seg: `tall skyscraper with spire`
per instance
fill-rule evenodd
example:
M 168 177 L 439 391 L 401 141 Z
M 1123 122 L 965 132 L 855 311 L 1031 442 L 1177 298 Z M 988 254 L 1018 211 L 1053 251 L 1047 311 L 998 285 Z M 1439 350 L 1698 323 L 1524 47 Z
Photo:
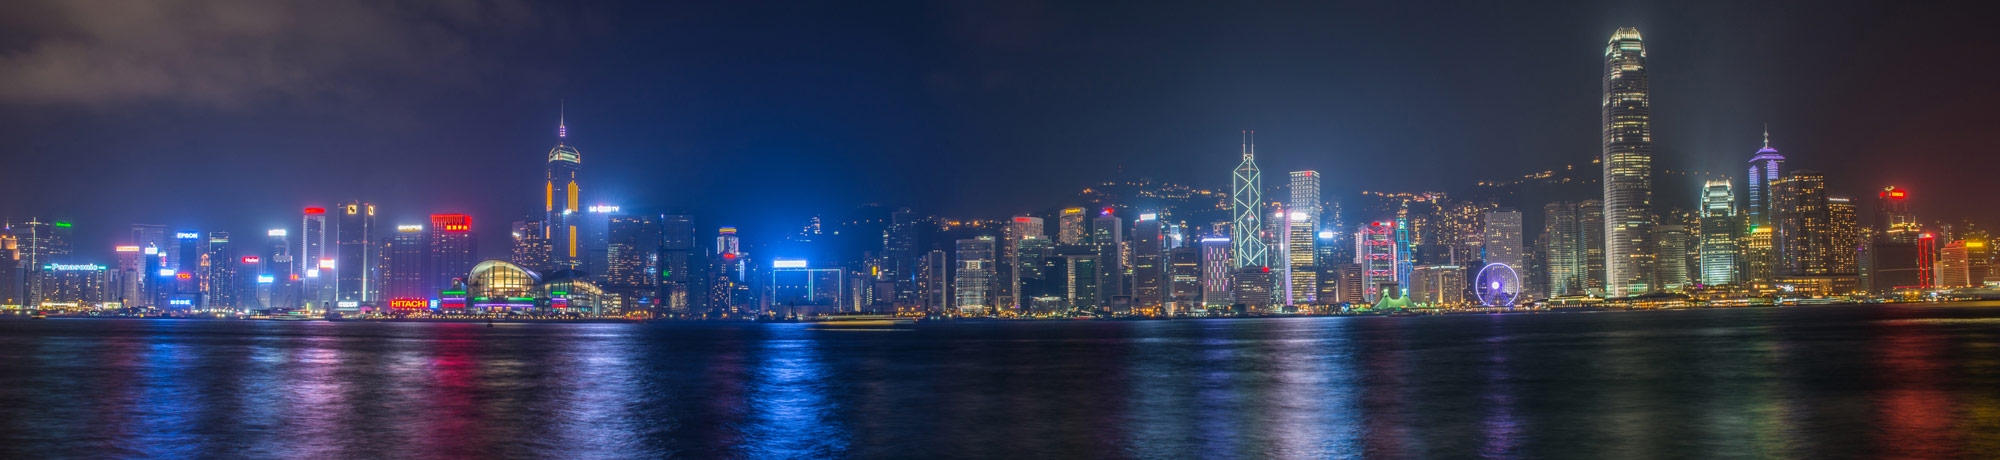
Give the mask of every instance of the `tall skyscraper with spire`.
M 1621 297 L 1646 293 L 1652 290 L 1653 252 L 1649 233 L 1652 227 L 1650 174 L 1652 157 L 1650 125 L 1650 99 L 1644 43 L 1637 28 L 1618 28 L 1611 37 L 1605 50 L 1602 109 L 1603 137 L 1603 199 L 1606 242 L 1606 290 L 1609 297 Z
M 1782 170 L 1785 159 L 1778 151 L 1770 147 L 1768 126 L 1763 135 L 1763 147 L 1757 151 L 1750 161 L 1747 178 L 1747 197 L 1748 203 L 1747 212 L 1750 224 L 1761 227 L 1771 225 L 1773 199 L 1771 184 L 1783 176 Z
M 1245 130 L 1242 151 L 1242 162 L 1233 170 L 1232 179 L 1231 209 L 1232 213 L 1231 238 L 1233 249 L 1232 266 L 1237 269 L 1248 267 L 1269 267 L 1268 248 L 1260 234 L 1263 230 L 1262 217 L 1263 198 L 1261 192 L 1261 175 L 1254 158 L 1254 142 L 1251 137 L 1254 133 Z
M 542 228 L 544 238 L 551 247 L 550 258 L 554 269 L 579 269 L 582 259 L 578 223 L 584 218 L 580 204 L 578 178 L 580 170 L 580 151 L 567 143 L 566 114 L 559 116 L 558 142 L 547 154 L 545 190 L 545 219 Z

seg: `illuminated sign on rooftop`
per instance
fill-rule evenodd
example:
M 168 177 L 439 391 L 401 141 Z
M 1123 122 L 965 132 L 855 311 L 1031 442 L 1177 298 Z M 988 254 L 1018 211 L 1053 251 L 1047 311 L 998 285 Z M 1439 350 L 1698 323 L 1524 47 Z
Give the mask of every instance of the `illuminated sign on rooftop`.
M 164 277 L 170 277 L 175 276 L 176 270 L 168 268 L 163 268 L 158 270 L 158 275 Z
M 773 264 L 773 268 L 808 268 L 808 261 L 804 259 L 774 259 Z
M 397 231 L 400 232 L 411 233 L 416 232 L 420 232 L 424 230 L 424 227 L 421 225 L 397 225 Z
M 432 214 L 431 219 L 433 228 L 447 232 L 465 232 L 470 230 L 471 221 L 468 215 L 462 214 Z
M 1138 216 L 1138 220 L 1145 221 L 1156 220 L 1159 216 L 1155 213 L 1143 213 Z
M 262 284 L 271 284 L 275 282 L 275 275 L 258 275 L 256 279 L 257 283 Z
M 140 252 L 140 247 L 135 245 L 125 245 L 121 246 L 115 246 L 115 252 L 125 253 L 126 252 Z
M 325 209 L 321 207 L 305 207 L 304 210 L 304 214 L 309 215 L 321 215 L 325 214 Z
M 65 221 L 57 221 L 53 223 L 53 227 L 60 228 L 71 228 L 73 223 Z
M 273 236 L 278 237 L 287 236 L 287 231 L 284 229 L 272 229 L 267 231 L 267 236 Z
M 244 256 L 240 258 L 241 263 L 248 264 L 253 264 L 260 263 L 261 258 L 257 256 Z
M 587 210 L 592 213 L 615 213 L 620 211 L 620 207 L 615 205 L 594 205 L 587 207 Z
M 175 236 L 179 239 L 195 239 L 199 238 L 199 234 L 196 232 L 178 232 Z
M 104 265 L 90 264 L 48 264 L 43 268 L 53 271 L 101 271 L 106 269 Z
M 318 263 L 318 267 L 321 269 L 335 269 L 335 259 L 328 259 L 321 259 Z
M 738 233 L 736 227 L 722 227 L 718 230 L 720 234 L 729 235 Z

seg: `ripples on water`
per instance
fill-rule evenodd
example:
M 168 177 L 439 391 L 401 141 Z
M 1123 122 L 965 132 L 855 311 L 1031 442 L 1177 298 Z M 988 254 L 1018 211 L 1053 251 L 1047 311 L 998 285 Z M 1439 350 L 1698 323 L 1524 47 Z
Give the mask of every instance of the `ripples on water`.
M 857 333 L 790 324 L 484 324 L 101 320 L 0 321 L 0 457 L 331 458 L 435 457 L 940 458 L 1661 458 L 2000 457 L 2000 304 L 1978 308 L 1887 306 L 1482 316 L 930 324 L 905 333 Z

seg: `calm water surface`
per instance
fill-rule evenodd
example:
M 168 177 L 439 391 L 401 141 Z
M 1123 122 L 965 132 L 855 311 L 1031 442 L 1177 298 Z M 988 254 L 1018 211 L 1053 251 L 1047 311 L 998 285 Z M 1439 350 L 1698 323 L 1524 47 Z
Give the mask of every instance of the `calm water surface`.
M 1859 306 L 1572 314 L 1114 322 L 961 322 L 901 332 L 826 331 L 795 324 L 456 324 L 51 319 L 0 321 L 0 458 L 86 457 L 247 458 L 519 457 L 858 458 L 1988 458 L 2000 458 L 2000 303 L 1946 306 Z

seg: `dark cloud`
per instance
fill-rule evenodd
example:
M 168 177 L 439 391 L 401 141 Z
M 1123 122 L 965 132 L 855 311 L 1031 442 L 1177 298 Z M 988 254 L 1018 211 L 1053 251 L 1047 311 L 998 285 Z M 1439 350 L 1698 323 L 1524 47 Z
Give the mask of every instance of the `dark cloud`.
M 104 105 L 134 102 L 164 101 L 218 107 L 240 107 L 275 98 L 317 99 L 366 97 L 384 85 L 429 85 L 468 84 L 496 66 L 477 43 L 484 35 L 518 32 L 546 25 L 528 3 L 511 0 L 450 0 L 431 2 L 226 0 L 198 2 L 37 0 L 16 10 L 31 12 L 7 20 L 10 26 L 32 27 L 37 33 L 0 53 L 0 99 L 11 103 Z

